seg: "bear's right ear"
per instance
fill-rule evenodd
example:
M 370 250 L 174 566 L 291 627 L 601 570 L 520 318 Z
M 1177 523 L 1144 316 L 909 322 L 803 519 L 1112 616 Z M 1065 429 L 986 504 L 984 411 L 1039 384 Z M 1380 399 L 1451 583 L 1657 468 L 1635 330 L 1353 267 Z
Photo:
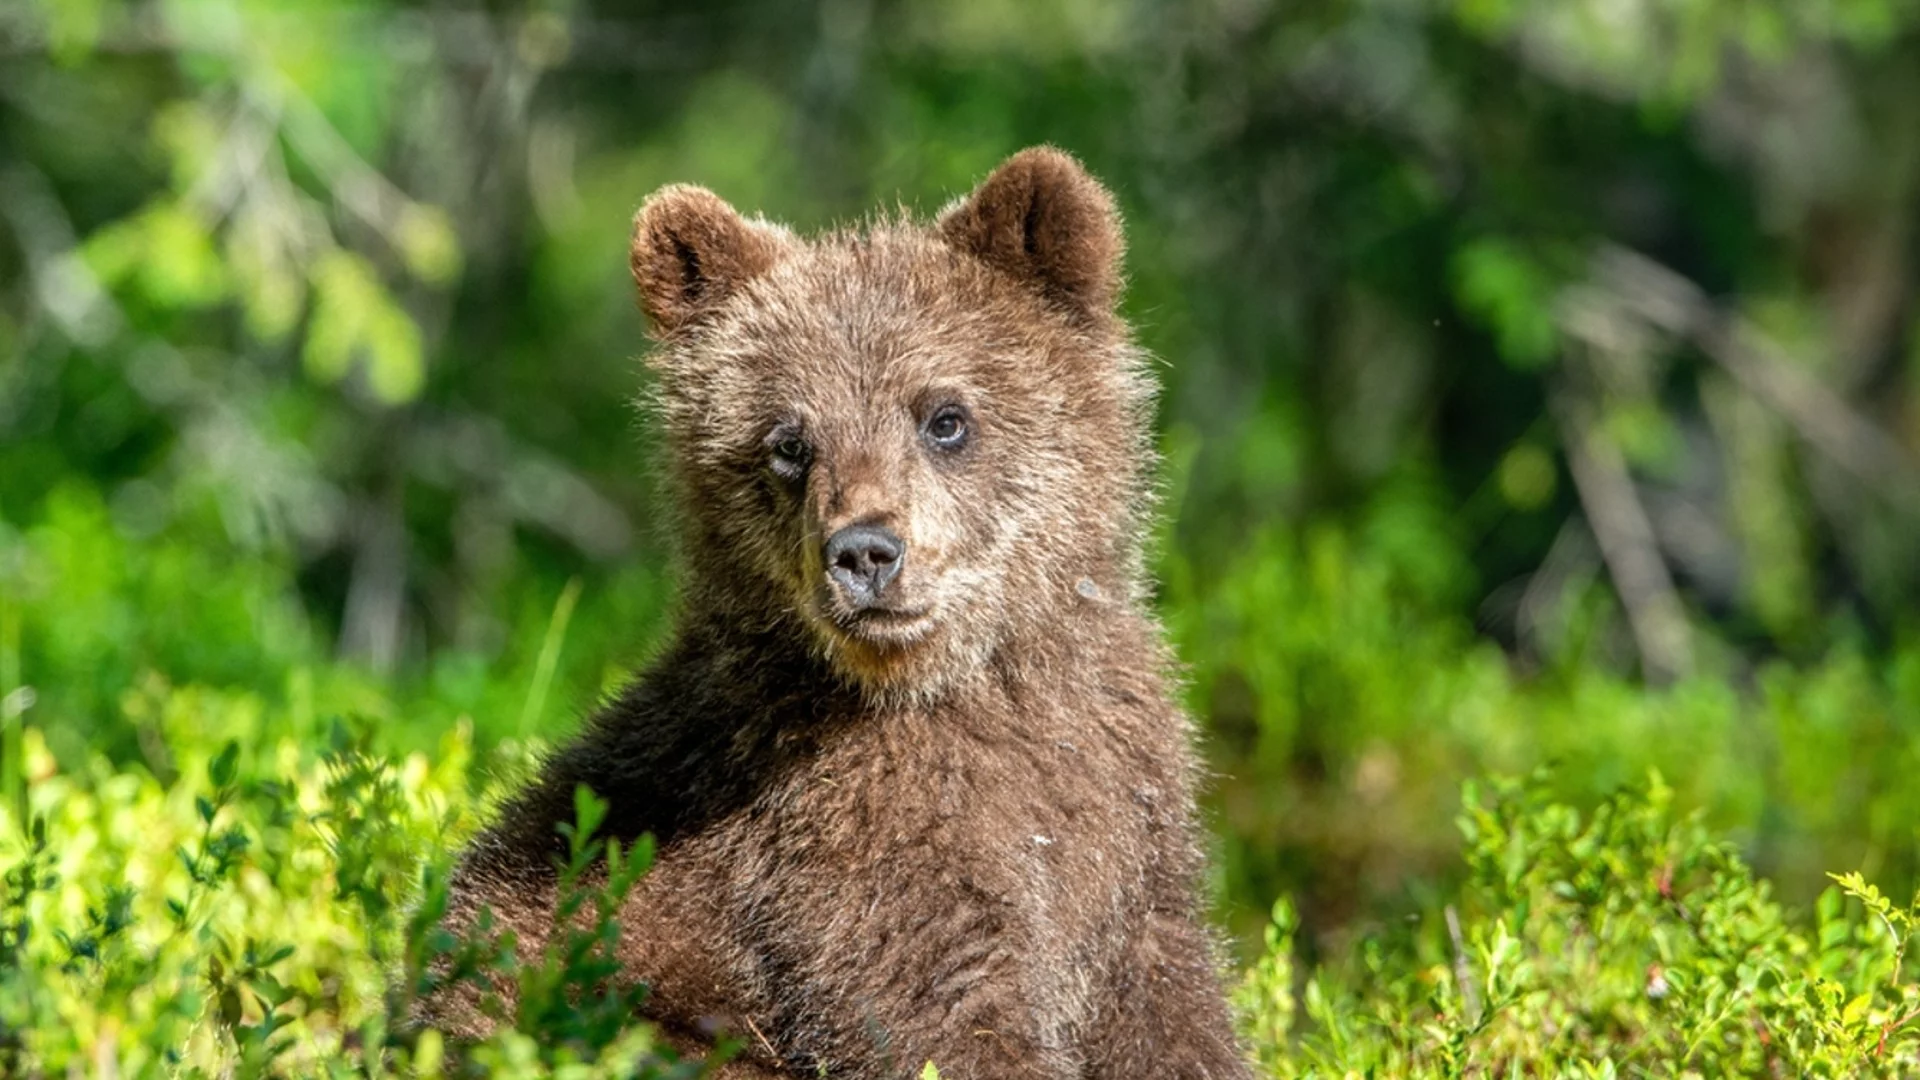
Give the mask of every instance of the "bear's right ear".
M 641 306 L 653 323 L 657 336 L 667 337 L 713 307 L 749 279 L 769 269 L 777 261 L 785 241 L 773 227 L 745 221 L 728 203 L 706 188 L 677 184 L 664 187 L 649 196 L 635 216 L 629 259 Z

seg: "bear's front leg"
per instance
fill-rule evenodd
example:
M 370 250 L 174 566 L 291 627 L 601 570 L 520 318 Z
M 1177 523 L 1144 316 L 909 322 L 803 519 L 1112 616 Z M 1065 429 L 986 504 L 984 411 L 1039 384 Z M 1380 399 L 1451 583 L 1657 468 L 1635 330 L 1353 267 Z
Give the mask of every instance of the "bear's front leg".
M 1011 1077 L 1038 1080 L 1076 1080 L 1082 1075 L 1078 1056 L 1024 988 L 1016 957 L 1004 956 L 973 965 L 971 973 L 953 965 L 920 972 L 917 980 L 904 971 L 891 987 L 878 991 L 912 1011 L 889 1016 L 876 1007 L 860 1010 L 856 1037 L 869 1043 L 867 1049 L 847 1055 L 849 1060 L 874 1062 L 877 1067 L 857 1075 L 890 1080 L 918 1077 L 927 1062 L 933 1063 L 944 1080 L 1006 1080 Z
M 441 926 L 457 938 L 478 940 L 480 924 L 490 923 L 489 939 L 512 934 L 516 955 L 523 960 L 539 957 L 551 931 L 554 902 L 552 876 L 532 867 L 517 866 L 483 843 L 475 845 L 455 871 L 449 885 L 448 907 Z M 518 985 L 515 979 L 481 975 L 445 985 L 413 1005 L 408 1023 L 417 1027 L 432 1027 L 462 1043 L 486 1038 L 498 1024 L 483 1008 L 484 998 L 496 996 L 510 1022 L 518 1007 Z M 452 961 L 448 956 L 434 961 L 434 972 L 444 979 Z
M 1127 948 L 1102 999 L 1102 1009 L 1087 1045 L 1087 1080 L 1132 1080 L 1149 1077 L 1185 1080 L 1245 1080 L 1252 1072 L 1236 1037 L 1210 942 L 1196 923 L 1187 916 L 1149 911 Z

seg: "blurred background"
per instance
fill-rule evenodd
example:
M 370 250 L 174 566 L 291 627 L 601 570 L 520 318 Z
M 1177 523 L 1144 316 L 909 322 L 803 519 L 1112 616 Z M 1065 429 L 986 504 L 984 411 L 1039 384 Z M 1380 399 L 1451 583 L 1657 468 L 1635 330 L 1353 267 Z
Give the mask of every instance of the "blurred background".
M 1659 773 L 1797 901 L 1851 867 L 1905 896 L 1920 865 L 1920 10 L 1912 0 L 1158 0 L 461 4 L 362 0 L 0 0 L 0 718 L 37 725 L 69 769 L 171 771 L 172 690 L 202 685 L 253 694 L 240 737 L 361 718 L 394 750 L 423 749 L 461 722 L 488 748 L 560 736 L 660 640 L 674 594 L 650 435 L 636 407 L 643 333 L 624 259 L 630 213 L 654 186 L 688 180 L 804 230 L 856 221 L 877 206 L 932 212 L 1016 148 L 1044 141 L 1072 150 L 1114 189 L 1128 219 L 1131 317 L 1160 364 L 1166 483 L 1158 601 L 1177 644 L 1213 771 L 1222 912 L 1242 934 L 1285 892 L 1321 946 L 1446 884 L 1462 780 L 1547 767 L 1576 798 Z

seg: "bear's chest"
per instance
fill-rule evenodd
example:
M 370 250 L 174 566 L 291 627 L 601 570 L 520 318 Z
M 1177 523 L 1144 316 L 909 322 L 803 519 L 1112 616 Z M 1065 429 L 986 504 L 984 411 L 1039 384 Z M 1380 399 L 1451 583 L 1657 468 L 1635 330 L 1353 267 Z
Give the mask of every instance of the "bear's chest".
M 1097 939 L 1143 875 L 1151 815 L 1137 797 L 1141 779 L 1123 751 L 1098 731 L 1069 734 L 1060 718 L 1047 716 L 991 733 L 915 720 L 805 747 L 778 783 L 769 787 L 739 824 L 737 839 L 750 854 L 739 862 L 743 887 L 777 947 L 801 960 L 899 962 L 887 952 L 908 938 L 937 951 L 941 934 L 965 935 L 991 926 L 1062 962 L 1085 960 L 1083 942 Z

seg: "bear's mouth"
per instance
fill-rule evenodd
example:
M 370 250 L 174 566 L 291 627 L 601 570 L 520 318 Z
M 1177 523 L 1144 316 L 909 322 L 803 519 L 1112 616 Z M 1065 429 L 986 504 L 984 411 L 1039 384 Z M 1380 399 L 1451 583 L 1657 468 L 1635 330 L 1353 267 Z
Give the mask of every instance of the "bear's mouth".
M 844 628 L 862 636 L 877 637 L 890 637 L 905 634 L 916 636 L 931 623 L 930 610 L 925 607 L 907 609 L 901 608 L 870 607 L 852 612 L 838 622 Z
M 837 635 L 882 648 L 901 648 L 909 646 L 924 638 L 933 629 L 934 621 L 930 606 L 904 607 L 873 606 L 854 610 L 837 609 L 829 611 L 827 621 Z

